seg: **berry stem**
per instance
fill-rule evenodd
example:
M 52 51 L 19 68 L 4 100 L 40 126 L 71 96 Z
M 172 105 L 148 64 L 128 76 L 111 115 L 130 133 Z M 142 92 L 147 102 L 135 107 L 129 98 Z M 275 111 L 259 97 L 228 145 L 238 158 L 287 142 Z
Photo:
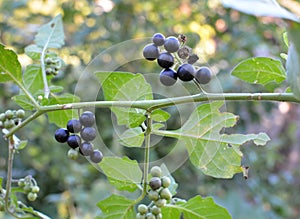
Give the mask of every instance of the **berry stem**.
M 152 122 L 151 115 L 149 112 L 147 115 L 147 127 L 145 131 L 145 143 L 144 160 L 144 167 L 143 184 L 143 192 L 145 196 L 147 192 L 148 178 L 149 169 L 149 165 L 150 159 L 149 161 L 150 148 L 150 144 L 152 128 Z
M 203 94 L 206 94 L 207 93 L 201 86 L 194 77 L 193 81 L 194 83 Z
M 13 212 L 10 211 L 9 206 L 9 200 L 11 191 L 12 175 L 13 164 L 14 154 L 14 143 L 13 136 L 12 136 L 8 138 L 8 158 L 7 175 L 6 188 L 5 199 L 4 197 L 5 203 L 5 211 L 14 216 Z

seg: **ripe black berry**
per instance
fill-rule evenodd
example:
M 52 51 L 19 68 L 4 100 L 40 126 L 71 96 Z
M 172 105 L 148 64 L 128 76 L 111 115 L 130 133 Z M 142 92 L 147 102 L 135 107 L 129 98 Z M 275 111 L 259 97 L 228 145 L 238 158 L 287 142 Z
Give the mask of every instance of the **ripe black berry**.
M 81 131 L 82 127 L 82 126 L 79 120 L 75 119 L 71 119 L 73 120 L 69 120 L 67 124 L 67 128 L 69 132 L 73 133 L 77 133 Z
M 81 139 L 78 135 L 74 134 L 75 135 L 70 135 L 67 140 L 67 144 L 72 148 L 74 149 L 80 146 L 81 142 Z
M 67 142 L 69 135 L 69 131 L 67 129 L 61 128 L 59 129 L 57 129 L 54 136 L 57 142 L 63 143 Z
M 160 81 L 163 85 L 167 86 L 171 86 L 175 84 L 177 80 L 177 76 L 176 72 L 172 69 L 163 69 L 165 70 L 161 71 L 160 76 Z
M 83 126 L 87 127 L 91 127 L 95 122 L 95 117 L 94 113 L 93 113 L 89 111 L 86 111 L 82 113 L 80 117 L 80 122 Z
M 152 38 L 153 43 L 157 46 L 161 46 L 164 45 L 165 40 L 165 36 L 163 34 L 159 33 L 155 33 Z
M 171 37 L 166 38 L 164 43 L 164 47 L 166 50 L 167 51 L 170 53 L 172 53 L 178 51 L 178 50 L 180 46 L 180 44 L 179 40 L 175 37 L 173 36 L 169 36 Z
M 171 53 L 165 52 L 163 53 L 161 53 L 158 58 L 157 61 L 159 65 L 163 68 L 170 68 L 174 63 L 174 59 L 173 55 L 169 54 Z
M 158 58 L 159 54 L 159 50 L 157 46 L 153 44 L 149 44 L 145 46 L 143 50 L 143 56 L 148 60 L 152 61 Z
M 90 141 L 94 140 L 96 136 L 96 132 L 95 128 L 91 127 L 85 127 L 85 129 L 84 127 L 80 133 L 82 139 L 86 141 Z
M 80 152 L 83 153 L 81 154 L 85 156 L 89 156 L 93 153 L 94 149 L 93 151 L 93 145 L 89 142 L 85 142 L 81 144 L 80 147 Z
M 190 64 L 183 64 L 180 66 L 179 67 L 177 71 L 177 75 L 180 80 L 185 81 L 190 81 L 195 77 L 193 76 L 195 71 L 194 67 Z
M 149 183 L 149 186 L 154 190 L 155 190 L 161 187 L 161 179 L 158 177 L 155 177 L 151 178 L 151 179 Z
M 103 158 L 103 153 L 102 155 L 101 151 L 97 150 L 94 150 L 92 154 L 90 156 L 91 161 L 95 163 L 97 163 L 101 162 Z
M 195 77 L 196 80 L 201 84 L 205 84 L 209 83 L 209 82 L 211 79 L 212 74 L 211 70 L 207 67 L 204 66 L 204 67 L 199 68 L 196 72 L 194 77 Z

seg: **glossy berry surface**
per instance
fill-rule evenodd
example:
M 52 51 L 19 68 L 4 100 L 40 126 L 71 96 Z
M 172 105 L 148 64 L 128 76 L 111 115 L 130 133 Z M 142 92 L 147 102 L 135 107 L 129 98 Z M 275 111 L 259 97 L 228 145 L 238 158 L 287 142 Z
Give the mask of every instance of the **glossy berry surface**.
M 166 205 L 166 200 L 164 199 L 160 199 L 154 202 L 156 206 L 160 208 Z
M 201 84 L 206 84 L 210 82 L 212 75 L 212 74 L 211 70 L 207 67 L 202 67 L 200 68 L 196 71 L 195 76 L 194 76 L 198 83 L 199 82 Z
M 180 46 L 180 42 L 179 41 L 176 37 L 172 36 L 169 37 L 168 36 L 165 40 L 164 45 L 165 50 L 169 52 L 170 53 L 172 53 L 177 52 Z
M 158 177 L 154 177 L 150 179 L 149 185 L 151 188 L 151 189 L 155 190 L 160 188 L 161 186 L 161 179 Z
M 35 201 L 37 197 L 37 194 L 32 192 L 29 192 L 27 195 L 27 199 L 30 201 Z
M 166 86 L 171 86 L 175 84 L 177 80 L 177 73 L 172 69 L 163 69 L 165 70 L 161 71 L 160 76 L 159 78 L 161 83 Z
M 94 140 L 96 136 L 96 132 L 95 128 L 91 127 L 85 127 L 85 129 L 84 127 L 80 133 L 81 137 L 84 141 L 90 141 Z
M 150 190 L 148 194 L 148 198 L 153 201 L 155 201 L 159 199 L 159 193 L 157 191 L 151 190 Z
M 164 199 L 169 200 L 172 198 L 172 195 L 168 188 L 165 188 L 161 190 L 160 193 L 160 197 Z
M 21 109 L 20 109 L 16 111 L 16 117 L 21 118 L 21 119 L 25 117 L 25 111 Z
M 171 181 L 170 177 L 166 176 L 164 176 L 161 178 L 162 184 L 162 186 L 165 188 L 169 187 L 171 185 Z
M 164 45 L 165 41 L 165 36 L 163 34 L 159 33 L 155 33 L 152 38 L 153 43 L 157 46 L 161 46 Z
M 153 166 L 150 171 L 150 173 L 152 176 L 153 177 L 161 177 L 162 171 L 160 167 L 158 166 Z
M 194 67 L 190 64 L 183 64 L 180 66 L 179 67 L 177 71 L 177 75 L 180 80 L 185 81 L 189 81 L 193 80 L 195 71 Z
M 139 208 L 137 209 L 139 213 L 144 214 L 146 214 L 148 212 L 148 208 L 145 204 L 141 204 L 137 207 Z
M 159 54 L 159 50 L 157 46 L 153 44 L 149 44 L 145 46 L 143 50 L 143 55 L 147 60 L 152 61 L 158 58 Z
M 98 150 L 94 150 L 92 154 L 90 156 L 91 161 L 95 163 L 98 163 L 102 161 L 103 157 L 103 156 L 102 152 Z
M 80 119 L 79 119 L 81 124 L 86 127 L 90 127 L 94 125 L 95 121 L 95 117 L 94 113 L 90 112 L 91 111 L 86 111 L 82 113 L 80 117 Z
M 81 139 L 78 135 L 74 134 L 75 135 L 70 135 L 67 140 L 67 144 L 72 148 L 74 149 L 80 146 L 81 142 Z
M 158 58 L 157 61 L 159 65 L 163 68 L 170 68 L 174 63 L 174 59 L 173 55 L 167 52 L 163 52 L 165 53 L 161 53 Z
M 57 129 L 54 135 L 55 138 L 57 142 L 63 143 L 67 142 L 69 135 L 69 131 L 67 129 L 61 128 L 59 129 Z
M 82 154 L 82 155 L 86 156 L 90 156 L 93 152 L 94 151 L 93 149 L 93 145 L 89 142 L 83 142 L 80 146 L 80 150 Z
M 81 131 L 82 127 L 82 126 L 79 120 L 75 119 L 71 119 L 73 120 L 69 120 L 67 124 L 67 130 L 72 133 L 77 133 Z

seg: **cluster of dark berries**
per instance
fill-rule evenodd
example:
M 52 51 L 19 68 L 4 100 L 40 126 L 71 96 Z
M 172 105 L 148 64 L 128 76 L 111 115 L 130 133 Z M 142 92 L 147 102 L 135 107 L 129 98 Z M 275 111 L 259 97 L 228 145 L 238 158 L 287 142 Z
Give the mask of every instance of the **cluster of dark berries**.
M 168 86 L 174 85 L 178 78 L 182 81 L 190 81 L 194 79 L 201 84 L 207 84 L 211 79 L 212 74 L 210 69 L 207 67 L 201 67 L 196 69 L 193 64 L 199 59 L 197 55 L 192 53 L 192 49 L 189 47 L 184 45 L 187 39 L 184 35 L 181 35 L 177 38 L 173 36 L 167 37 L 160 33 L 153 34 L 152 41 L 154 43 L 145 46 L 143 50 L 143 56 L 148 60 L 152 61 L 157 60 L 158 65 L 164 69 L 160 73 L 160 81 L 163 85 Z M 173 53 L 177 53 L 178 57 L 182 60 L 176 71 L 171 68 L 175 63 L 175 59 Z M 161 49 L 162 45 L 164 49 Z
M 81 114 L 79 119 L 72 119 L 68 121 L 66 128 L 61 128 L 55 131 L 55 139 L 60 143 L 66 143 L 72 148 L 68 152 L 68 156 L 73 159 L 77 158 L 78 152 L 84 156 L 89 156 L 91 161 L 95 163 L 100 163 L 103 158 L 102 152 L 98 150 L 94 150 L 93 145 L 91 142 L 95 139 L 96 135 L 96 131 L 94 127 L 92 127 L 95 123 L 95 114 L 89 111 L 86 111 Z
M 46 70 L 45 70 L 47 75 L 52 75 L 56 76 L 59 72 L 59 70 L 60 70 L 62 66 L 62 62 L 60 58 L 56 57 L 47 57 L 45 60 L 45 62 Z
M 24 117 L 25 117 L 25 111 L 21 109 L 17 110 L 8 110 L 4 112 L 6 113 L 1 113 L 0 116 L 0 128 L 3 129 L 10 129 L 17 125 L 19 125 Z
M 24 193 L 27 194 L 27 199 L 30 201 L 35 201 L 37 197 L 37 193 L 38 193 L 40 189 L 36 182 L 33 178 L 32 176 L 25 176 L 27 177 L 18 180 L 18 185 L 22 190 L 23 188 Z
M 171 184 L 171 179 L 167 176 L 162 176 L 162 171 L 160 167 L 159 166 L 155 166 L 151 168 L 150 173 L 152 177 L 149 182 L 150 189 L 148 192 L 148 197 L 152 202 L 149 207 L 144 204 L 140 204 L 138 207 L 138 212 L 136 216 L 137 219 L 149 219 L 147 218 L 156 219 L 162 219 L 161 208 L 171 201 L 172 197 L 172 195 L 169 189 L 168 188 Z

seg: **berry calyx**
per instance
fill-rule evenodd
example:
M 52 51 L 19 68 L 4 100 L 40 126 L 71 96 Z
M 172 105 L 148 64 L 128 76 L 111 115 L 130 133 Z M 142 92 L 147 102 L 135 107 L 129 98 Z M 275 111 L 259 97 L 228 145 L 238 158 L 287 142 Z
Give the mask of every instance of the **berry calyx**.
M 37 197 L 37 194 L 32 192 L 29 192 L 27 195 L 27 199 L 30 201 L 35 201 Z
M 167 86 L 171 86 L 175 84 L 177 80 L 177 73 L 172 69 L 163 69 L 165 70 L 161 71 L 160 76 L 160 81 L 163 85 Z
M 59 129 L 57 129 L 54 135 L 55 138 L 57 142 L 62 143 L 63 143 L 67 142 L 69 135 L 69 131 L 67 129 L 61 128 Z
M 156 190 L 160 188 L 161 186 L 161 179 L 158 177 L 154 177 L 150 179 L 149 186 L 152 188 L 150 189 Z
M 82 113 L 80 117 L 80 119 L 79 119 L 81 124 L 86 127 L 90 127 L 94 125 L 95 121 L 95 117 L 94 113 L 90 112 L 91 111 L 86 111 Z
M 150 173 L 152 176 L 153 177 L 161 177 L 162 171 L 160 167 L 158 166 L 153 166 L 150 171 Z
M 152 38 L 153 43 L 157 46 L 161 46 L 164 45 L 165 41 L 165 36 L 163 34 L 159 33 L 155 33 Z
M 180 46 L 180 42 L 179 41 L 176 37 L 172 36 L 169 37 L 168 36 L 165 40 L 164 45 L 165 50 L 169 52 L 170 53 L 172 53 L 177 52 Z
M 159 56 L 159 50 L 157 46 L 153 44 L 149 44 L 145 46 L 143 50 L 143 55 L 147 60 L 152 61 L 158 58 Z
M 137 207 L 139 208 L 137 209 L 139 213 L 144 214 L 146 214 L 148 212 L 148 208 L 145 204 L 141 204 Z
M 165 188 L 169 187 L 171 185 L 171 181 L 170 177 L 166 176 L 164 176 L 161 178 L 162 184 L 162 186 Z
M 95 128 L 91 127 L 85 127 L 85 129 L 84 127 L 80 133 L 81 136 L 83 140 L 87 141 L 91 141 L 95 139 L 96 135 L 96 131 Z
M 82 154 L 82 155 L 86 156 L 90 156 L 93 152 L 94 151 L 93 149 L 93 145 L 89 142 L 85 142 L 80 145 L 80 150 Z
M 103 158 L 103 153 L 102 155 L 101 151 L 97 150 L 94 150 L 92 154 L 90 156 L 91 161 L 95 163 L 97 163 L 101 162 Z
M 163 52 L 165 53 L 161 53 L 158 57 L 157 61 L 159 65 L 163 68 L 170 68 L 174 63 L 174 59 L 173 55 L 167 52 Z
M 189 81 L 193 80 L 194 76 L 193 76 L 195 71 L 194 67 L 190 64 L 186 64 L 188 63 L 180 65 L 177 71 L 177 75 L 180 80 L 185 81 Z
M 67 144 L 72 148 L 75 149 L 81 145 L 81 139 L 78 135 L 74 134 L 75 135 L 70 135 L 67 140 Z
M 196 71 L 194 76 L 198 83 L 202 84 L 206 84 L 210 82 L 212 75 L 212 74 L 211 70 L 207 67 L 203 66 L 205 67 L 201 67 Z
M 67 126 L 67 130 L 72 133 L 77 133 L 81 131 L 82 127 L 82 126 L 79 120 L 77 119 L 72 119 L 68 121 Z

